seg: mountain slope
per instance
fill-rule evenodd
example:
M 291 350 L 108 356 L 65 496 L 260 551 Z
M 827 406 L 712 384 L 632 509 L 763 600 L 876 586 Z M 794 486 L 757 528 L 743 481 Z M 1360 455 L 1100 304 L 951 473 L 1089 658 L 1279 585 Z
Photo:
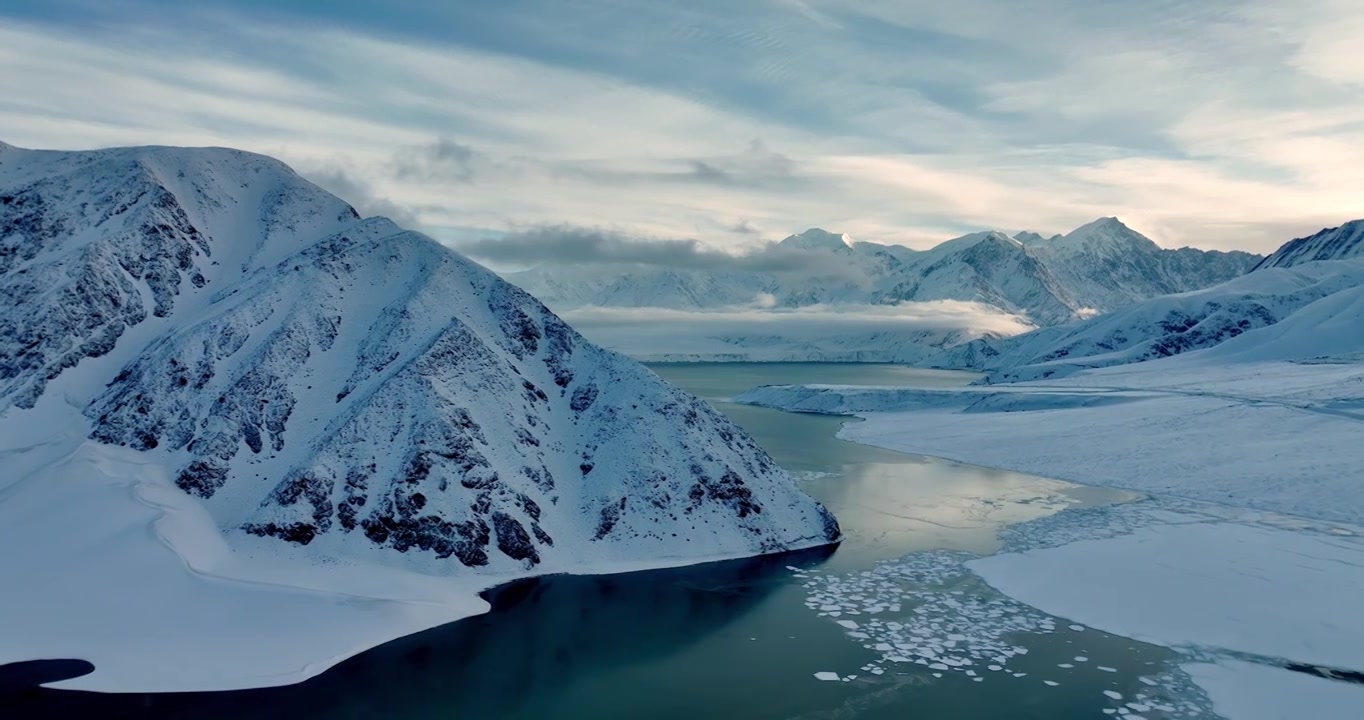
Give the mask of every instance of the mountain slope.
M 1065 235 L 1031 242 L 1030 246 L 1046 263 L 1064 287 L 1081 307 L 1101 312 L 1107 312 L 1151 297 L 1194 290 L 1218 284 L 1248 271 L 1260 257 L 1242 252 L 1201 251 L 1192 248 L 1164 249 L 1115 218 L 1109 217 L 1091 222 Z
M 1335 228 L 1327 228 L 1312 235 L 1290 241 L 1260 262 L 1253 270 L 1258 270 L 1277 267 L 1290 267 L 1307 262 L 1344 259 L 1364 255 L 1364 219 L 1349 222 Z
M 33 479 L 112 445 L 145 459 L 131 464 L 137 494 L 183 491 L 210 526 L 195 533 L 255 558 L 291 558 L 312 564 L 398 569 L 430 576 L 507 578 L 528 573 L 601 570 L 711 560 L 829 544 L 839 538 L 837 522 L 728 419 L 629 360 L 589 344 L 529 295 L 427 238 L 381 218 L 359 219 L 352 209 L 269 158 L 223 149 L 130 148 L 74 153 L 5 149 L 0 159 L 0 455 L 12 470 L 5 487 L 35 488 Z M 75 486 L 52 481 L 32 492 L 70 493 Z M 191 566 L 199 542 L 178 548 Z M 53 508 L 79 498 L 53 495 Z
M 1072 319 L 1080 308 L 1040 259 L 1020 242 L 1001 233 L 992 231 L 968 235 L 950 240 L 912 258 L 902 280 L 873 297 L 875 303 L 935 300 L 965 300 L 985 303 L 1010 313 L 1025 315 L 1040 324 L 1052 324 Z
M 1294 268 L 1277 268 L 1251 273 L 1215 287 L 1197 291 L 1154 298 L 1086 321 L 1042 329 L 1002 340 L 971 343 L 974 357 L 958 358 L 958 367 L 974 360 L 979 368 L 991 370 L 990 383 L 1065 376 L 1082 369 L 1134 363 L 1214 347 L 1258 328 L 1270 327 L 1311 305 L 1364 286 L 1364 262 L 1357 259 L 1314 263 Z

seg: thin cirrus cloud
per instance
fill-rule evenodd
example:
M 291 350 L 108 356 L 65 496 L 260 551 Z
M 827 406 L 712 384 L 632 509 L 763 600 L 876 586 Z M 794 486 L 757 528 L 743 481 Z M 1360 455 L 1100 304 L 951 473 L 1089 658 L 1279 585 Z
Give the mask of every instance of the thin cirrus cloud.
M 1288 237 L 1357 217 L 1364 170 L 1364 81 L 1356 50 L 1364 40 L 1364 6 L 1354 0 L 1212 0 L 1208 2 L 1082 0 L 859 0 L 657 3 L 640 0 L 524 0 L 512 3 L 407 2 L 397 6 L 352 0 L 329 4 L 219 0 L 189 8 L 169 0 L 143 0 L 110 6 L 85 0 L 15 0 L 0 11 L 0 139 L 20 146 L 68 148 L 140 143 L 229 145 L 275 155 L 367 212 L 389 214 L 447 240 L 496 236 L 533 226 L 613 227 L 631 237 L 698 238 L 708 249 L 740 254 L 805 227 L 819 226 L 867 240 L 921 247 L 981 227 L 1061 232 L 1099 216 L 1117 215 L 1163 244 L 1268 251 Z

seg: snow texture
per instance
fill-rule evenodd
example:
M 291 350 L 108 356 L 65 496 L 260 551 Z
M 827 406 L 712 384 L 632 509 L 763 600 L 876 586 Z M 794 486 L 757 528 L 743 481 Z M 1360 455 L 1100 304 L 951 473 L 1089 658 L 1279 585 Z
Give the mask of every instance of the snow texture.
M 482 605 L 469 592 L 512 577 L 551 572 L 601 572 L 738 557 L 827 544 L 841 537 L 836 520 L 728 419 L 629 360 L 590 344 L 530 296 L 426 237 L 379 218 L 365 218 L 272 159 L 228 149 L 127 148 L 85 152 L 33 151 L 0 147 L 0 457 L 8 471 L 0 481 L 0 514 L 34 533 L 30 542 L 71 593 L 101 593 L 108 573 L 65 572 L 67 563 L 97 563 L 110 570 L 147 566 L 150 580 L 118 591 L 146 597 L 211 554 L 207 576 L 250 577 L 279 561 L 309 569 L 270 572 L 283 602 L 301 602 L 292 578 L 319 577 L 314 602 L 332 606 L 335 592 L 376 598 L 369 590 L 337 590 L 354 576 L 409 573 L 460 588 L 445 608 L 345 624 L 319 610 L 317 621 L 289 635 L 266 622 L 196 623 L 170 613 L 158 632 L 108 610 L 87 619 L 104 632 L 62 633 L 63 604 L 50 602 L 51 576 L 5 590 L 0 614 L 36 629 L 22 641 L 0 632 L 0 661 L 52 657 L 62 637 L 61 656 L 101 658 L 94 674 L 68 683 L 72 688 L 198 690 L 298 681 L 375 642 L 476 611 Z M 84 463 L 116 448 L 140 459 L 111 475 L 136 498 L 107 507 L 108 524 L 43 522 L 93 502 L 80 483 L 43 480 L 98 476 Z M 149 518 L 145 499 L 170 494 L 193 502 L 175 515 L 168 545 L 180 559 L 117 536 Z M 229 652 L 223 666 L 196 673 L 196 660 L 244 637 L 255 640 L 259 657 L 288 642 L 268 677 Z M 176 598 L 219 592 L 219 581 L 180 577 Z M 91 558 L 45 551 L 64 546 L 63 533 L 88 541 Z M 0 575 L 39 571 L 13 552 L 0 561 Z M 184 672 L 138 674 L 137 665 L 153 655 Z M 331 644 L 301 641 L 310 632 L 335 634 Z M 341 579 L 316 568 L 355 567 Z M 19 497 L 31 497 L 32 518 L 19 509 Z M 174 648 L 154 638 L 177 635 Z

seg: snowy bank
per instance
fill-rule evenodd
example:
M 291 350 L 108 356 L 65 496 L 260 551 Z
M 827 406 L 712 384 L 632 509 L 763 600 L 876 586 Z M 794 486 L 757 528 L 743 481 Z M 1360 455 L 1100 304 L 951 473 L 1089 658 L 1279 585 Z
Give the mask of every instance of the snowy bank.
M 821 386 L 762 387 L 739 396 L 736 401 L 790 410 L 862 416 L 867 422 L 846 425 L 839 437 L 894 450 L 935 456 L 1087 484 L 1111 486 L 1338 521 L 1364 522 L 1364 489 L 1357 476 L 1364 459 L 1364 364 L 1263 362 L 1228 365 L 1180 362 L 1183 358 L 1086 372 L 1061 381 L 939 390 Z

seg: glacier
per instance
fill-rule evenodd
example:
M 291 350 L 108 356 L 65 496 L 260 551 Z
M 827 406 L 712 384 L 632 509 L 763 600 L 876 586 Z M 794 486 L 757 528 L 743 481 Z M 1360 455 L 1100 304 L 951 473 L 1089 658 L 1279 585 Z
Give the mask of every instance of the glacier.
M 629 359 L 589 343 L 531 296 L 425 236 L 358 213 L 271 158 L 223 148 L 138 147 L 76 152 L 0 148 L 0 477 L 0 540 L 28 550 L 0 558 L 1 662 L 60 656 L 91 660 L 95 673 L 57 685 L 104 691 L 213 690 L 298 682 L 383 641 L 485 610 L 478 591 L 515 578 L 554 572 L 600 573 L 703 562 L 827 545 L 841 539 L 837 521 L 731 421 Z

